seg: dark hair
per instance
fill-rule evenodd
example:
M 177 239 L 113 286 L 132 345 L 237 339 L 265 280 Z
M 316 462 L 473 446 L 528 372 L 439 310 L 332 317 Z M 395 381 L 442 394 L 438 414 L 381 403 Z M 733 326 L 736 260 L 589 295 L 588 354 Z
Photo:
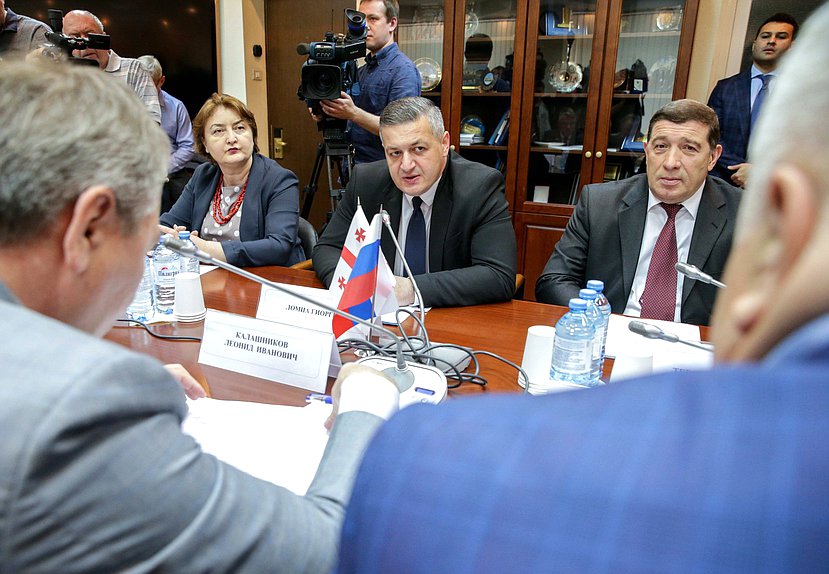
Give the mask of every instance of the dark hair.
M 397 0 L 380 0 L 384 5 L 386 17 L 386 20 L 390 22 L 393 19 L 399 18 L 399 4 Z M 359 4 L 370 1 L 373 0 L 360 0 Z
M 755 35 L 755 39 L 758 37 L 760 32 L 765 25 L 771 22 L 788 24 L 792 26 L 792 41 L 796 38 L 799 29 L 799 25 L 796 19 L 788 13 L 779 12 L 770 16 L 759 26 Z
M 683 99 L 670 102 L 658 110 L 651 118 L 648 129 L 648 140 L 650 140 L 653 127 L 657 122 L 663 120 L 677 124 L 682 124 L 691 121 L 696 121 L 708 127 L 708 143 L 712 150 L 716 149 L 720 136 L 720 129 L 717 115 L 711 108 L 697 101 L 689 99 Z
M 225 94 L 214 93 L 203 105 L 192 122 L 196 149 L 197 152 L 203 155 L 207 155 L 204 143 L 204 135 L 203 131 L 207 121 L 218 107 L 224 107 L 234 111 L 249 125 L 252 133 L 254 148 L 254 154 L 259 152 L 257 137 L 258 132 L 256 122 L 253 114 L 245 104 L 235 97 Z M 214 159 L 210 158 L 211 162 L 215 163 Z

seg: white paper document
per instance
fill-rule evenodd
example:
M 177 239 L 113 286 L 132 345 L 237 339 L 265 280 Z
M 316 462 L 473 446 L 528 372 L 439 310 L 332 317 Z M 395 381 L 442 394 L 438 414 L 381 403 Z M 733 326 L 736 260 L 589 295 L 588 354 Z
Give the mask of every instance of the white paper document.
M 331 410 L 331 406 L 316 402 L 303 407 L 296 407 L 203 398 L 196 400 L 188 400 L 189 415 L 182 424 L 182 430 L 193 437 L 204 451 L 233 466 L 256 477 L 284 487 L 299 495 L 305 494 L 315 474 L 328 440 L 328 434 L 323 425 Z

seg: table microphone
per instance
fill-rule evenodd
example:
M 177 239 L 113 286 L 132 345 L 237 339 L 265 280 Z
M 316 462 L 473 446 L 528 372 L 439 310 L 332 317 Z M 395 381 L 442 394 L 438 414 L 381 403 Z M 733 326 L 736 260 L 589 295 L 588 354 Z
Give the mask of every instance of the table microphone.
M 425 310 L 422 296 L 413 274 L 405 257 L 405 255 L 400 246 L 395 233 L 390 223 L 390 217 L 388 213 L 385 209 L 381 209 L 380 213 L 383 224 L 389 232 L 396 250 L 403 264 L 405 270 L 413 286 L 418 304 L 419 308 L 421 321 L 425 321 Z M 428 345 L 428 335 L 426 335 L 424 326 L 424 337 Z
M 703 350 L 710 352 L 714 351 L 713 346 L 698 342 L 685 340 L 672 333 L 667 333 L 658 326 L 648 323 L 640 321 L 630 321 L 628 325 L 629 331 L 650 339 L 657 339 L 673 343 L 677 342 Z
M 677 272 L 691 279 L 700 281 L 704 283 L 713 285 L 719 288 L 726 288 L 725 284 L 716 280 L 710 275 L 705 273 L 695 266 L 691 264 L 681 262 L 677 262 L 674 267 Z
M 390 217 L 387 211 L 381 208 L 380 213 L 382 221 L 392 239 L 396 251 L 413 286 L 419 306 L 421 320 L 424 324 L 422 330 L 425 347 L 424 354 L 429 356 L 433 363 L 438 362 L 442 365 L 452 365 L 446 370 L 454 370 L 461 371 L 465 370 L 471 360 L 470 354 L 461 348 L 455 348 L 438 344 L 437 348 L 430 348 L 430 342 L 425 327 L 425 310 L 422 296 L 416 281 L 390 222 Z
M 278 283 L 271 281 L 213 257 L 208 253 L 199 249 L 193 244 L 185 242 L 166 234 L 161 240 L 165 247 L 185 257 L 193 257 L 204 263 L 211 264 L 260 284 L 290 295 L 310 304 L 389 336 L 396 341 L 396 356 L 395 360 L 383 356 L 382 370 L 378 362 L 369 365 L 389 376 L 396 384 L 401 394 L 400 408 L 416 402 L 438 403 L 445 397 L 447 390 L 446 376 L 436 368 L 406 361 L 401 338 L 390 330 L 349 313 L 315 300 L 308 296 L 291 290 Z M 388 362 L 395 362 L 394 366 L 388 366 Z

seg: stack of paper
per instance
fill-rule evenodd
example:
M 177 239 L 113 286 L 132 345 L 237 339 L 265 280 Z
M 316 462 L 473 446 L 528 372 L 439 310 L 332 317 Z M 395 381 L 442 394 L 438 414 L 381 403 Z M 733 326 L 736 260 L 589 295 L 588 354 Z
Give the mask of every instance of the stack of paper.
M 315 474 L 328 440 L 324 422 L 330 413 L 332 406 L 314 402 L 304 407 L 294 407 L 203 398 L 194 401 L 188 400 L 189 415 L 182 424 L 182 430 L 195 438 L 204 451 L 237 468 L 254 476 L 284 487 L 300 495 L 305 494 Z

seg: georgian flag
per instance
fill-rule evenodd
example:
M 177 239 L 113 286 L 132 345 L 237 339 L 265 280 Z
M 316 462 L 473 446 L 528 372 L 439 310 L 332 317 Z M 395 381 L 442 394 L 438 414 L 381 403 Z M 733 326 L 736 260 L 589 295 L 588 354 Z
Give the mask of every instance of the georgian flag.
M 377 213 L 369 225 L 362 208 L 359 204 L 352 220 L 342 253 L 328 291 L 339 294 L 338 308 L 370 321 L 376 316 L 396 311 L 398 306 L 394 292 L 395 278 L 380 248 L 380 239 L 383 225 L 381 215 Z M 346 319 L 334 316 L 333 323 L 335 337 L 339 337 L 347 332 L 368 334 L 365 329 Z

